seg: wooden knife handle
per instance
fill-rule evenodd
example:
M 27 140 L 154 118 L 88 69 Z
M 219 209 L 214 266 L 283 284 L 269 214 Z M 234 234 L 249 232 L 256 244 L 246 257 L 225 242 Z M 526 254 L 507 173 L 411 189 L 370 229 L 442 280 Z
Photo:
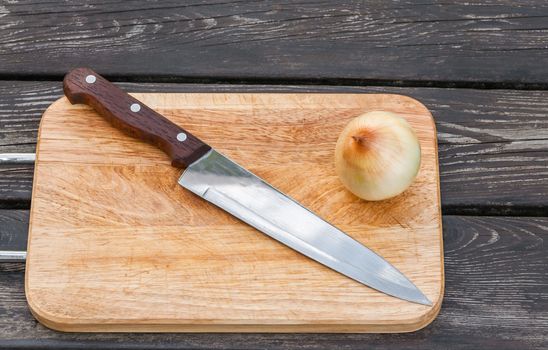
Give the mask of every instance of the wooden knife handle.
M 85 104 L 91 106 L 95 111 L 108 120 L 111 124 L 132 136 L 155 145 L 165 152 L 172 160 L 172 165 L 179 168 L 186 167 L 209 151 L 211 147 L 180 127 L 126 93 L 90 69 L 84 68 L 78 68 L 69 72 L 64 78 L 63 85 L 64 93 L 72 104 Z

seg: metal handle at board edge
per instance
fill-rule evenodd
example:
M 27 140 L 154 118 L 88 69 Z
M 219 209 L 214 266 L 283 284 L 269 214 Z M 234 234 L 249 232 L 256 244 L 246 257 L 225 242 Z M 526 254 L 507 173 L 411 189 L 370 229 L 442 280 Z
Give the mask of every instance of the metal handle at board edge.
M 12 251 L 0 250 L 0 263 L 13 262 L 25 262 L 26 260 L 26 255 L 27 255 L 26 251 Z

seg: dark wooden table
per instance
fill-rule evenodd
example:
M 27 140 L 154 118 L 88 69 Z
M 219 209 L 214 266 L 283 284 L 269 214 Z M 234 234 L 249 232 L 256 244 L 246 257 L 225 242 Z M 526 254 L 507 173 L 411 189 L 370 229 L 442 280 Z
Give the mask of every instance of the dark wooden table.
M 439 318 L 423 330 L 406 334 L 73 334 L 52 331 L 37 323 L 27 309 L 24 292 L 24 263 L 0 263 L 0 348 L 74 348 L 143 349 L 152 347 L 196 349 L 369 348 L 479 349 L 548 349 L 548 248 L 544 241 L 548 236 L 548 3 L 544 0 L 469 0 L 465 2 L 373 1 L 148 1 L 6 1 L 0 2 L 0 153 L 34 153 L 38 125 L 44 109 L 61 95 L 61 78 L 70 68 L 88 65 L 130 91 L 264 91 L 398 93 L 413 96 L 427 105 L 435 117 L 438 132 L 445 250 L 446 294 Z M 32 183 L 33 165 L 4 161 L 0 166 L 0 250 L 25 250 Z

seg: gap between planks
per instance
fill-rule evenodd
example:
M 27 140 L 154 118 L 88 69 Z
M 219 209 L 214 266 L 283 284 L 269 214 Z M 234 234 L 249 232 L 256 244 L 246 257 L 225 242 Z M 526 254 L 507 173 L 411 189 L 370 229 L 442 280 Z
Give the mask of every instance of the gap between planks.
M 371 87 L 385 87 L 442 88 L 488 90 L 535 90 L 544 91 L 548 90 L 548 82 L 530 82 L 508 81 L 504 82 L 484 81 L 406 80 L 359 79 L 347 78 L 271 78 L 252 77 L 240 78 L 234 78 L 221 76 L 215 77 L 207 76 L 199 77 L 168 75 L 127 75 L 103 74 L 105 78 L 112 82 L 121 83 L 159 83 L 219 85 L 219 84 L 252 86 L 257 85 L 281 85 L 322 86 Z M 22 73 L 14 74 L 0 73 L 0 81 L 28 81 L 59 82 L 63 80 L 64 75 L 54 74 L 26 74 Z

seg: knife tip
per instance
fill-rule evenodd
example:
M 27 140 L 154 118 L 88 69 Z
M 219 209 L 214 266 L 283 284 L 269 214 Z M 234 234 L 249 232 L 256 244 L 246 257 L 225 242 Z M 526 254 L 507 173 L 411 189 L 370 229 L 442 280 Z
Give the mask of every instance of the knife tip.
M 422 300 L 421 304 L 427 306 L 431 306 L 429 307 L 433 306 L 433 303 L 426 297 L 424 297 L 423 302 Z
M 408 301 L 414 302 L 422 305 L 429 306 L 433 306 L 433 304 L 428 297 L 426 297 L 423 293 L 418 290 L 418 294 L 412 298 L 409 298 Z

